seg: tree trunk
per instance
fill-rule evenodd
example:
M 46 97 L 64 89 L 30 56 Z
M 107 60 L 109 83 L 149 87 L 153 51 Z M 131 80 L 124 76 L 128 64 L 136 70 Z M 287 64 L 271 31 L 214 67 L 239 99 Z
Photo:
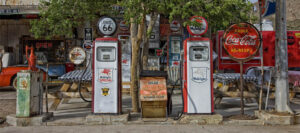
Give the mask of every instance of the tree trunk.
M 152 30 L 158 17 L 158 14 L 156 13 L 152 13 L 150 14 L 150 18 L 151 18 L 148 26 L 147 29 L 146 37 L 144 39 L 144 43 L 142 60 L 142 68 L 143 70 L 147 70 L 148 63 L 149 49 L 149 39 L 152 32 Z
M 138 24 L 135 22 L 134 21 L 135 18 L 131 18 L 130 20 L 131 26 L 130 32 L 131 32 L 132 53 L 132 57 L 131 74 L 131 87 L 130 92 L 132 99 L 132 111 L 135 112 L 139 112 L 140 110 L 139 106 L 138 91 L 138 80 L 139 82 L 138 75 L 138 70 L 137 72 L 138 67 L 139 55 L 140 45 L 143 35 L 145 19 L 145 15 L 143 14 L 142 13 L 142 18 L 140 23 Z

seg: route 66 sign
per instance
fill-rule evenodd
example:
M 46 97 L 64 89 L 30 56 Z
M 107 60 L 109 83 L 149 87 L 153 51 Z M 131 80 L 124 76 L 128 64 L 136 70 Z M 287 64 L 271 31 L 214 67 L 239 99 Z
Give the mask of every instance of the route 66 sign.
M 117 29 L 117 25 L 114 19 L 109 17 L 104 17 L 100 18 L 100 19 L 98 23 L 98 27 L 101 34 L 105 35 L 109 36 L 107 35 L 112 35 L 116 30 Z

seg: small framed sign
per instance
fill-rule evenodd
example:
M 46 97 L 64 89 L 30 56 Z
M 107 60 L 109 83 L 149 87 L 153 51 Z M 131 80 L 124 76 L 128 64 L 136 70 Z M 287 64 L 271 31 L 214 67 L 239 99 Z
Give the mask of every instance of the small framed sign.
M 117 25 L 114 19 L 110 17 L 104 17 L 100 18 L 100 19 L 98 23 L 98 27 L 101 34 L 109 36 L 110 35 L 114 34 L 117 28 Z
M 176 32 L 179 31 L 181 26 L 179 22 L 175 20 L 173 20 L 170 25 L 170 29 L 172 32 Z
M 88 41 L 92 41 L 93 40 L 92 35 L 92 28 L 85 28 L 84 31 L 84 38 L 85 36 L 84 40 Z
M 121 22 L 120 20 L 119 26 L 120 30 L 124 31 L 128 31 L 129 29 L 129 25 L 125 23 L 127 22 L 123 20 Z

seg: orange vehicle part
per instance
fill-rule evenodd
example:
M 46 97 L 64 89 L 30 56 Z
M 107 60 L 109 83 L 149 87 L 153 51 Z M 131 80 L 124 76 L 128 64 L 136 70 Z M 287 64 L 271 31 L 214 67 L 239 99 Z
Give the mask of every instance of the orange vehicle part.
M 14 84 L 12 83 L 14 79 L 15 78 L 16 78 L 18 72 L 20 72 L 22 70 L 28 70 L 28 67 L 26 66 L 8 66 L 10 67 L 2 68 L 2 71 L 0 73 L 0 87 L 10 86 Z M 46 74 L 43 70 L 43 80 L 44 82 L 46 78 Z
M 0 86 L 8 86 L 12 85 L 12 83 L 14 79 L 15 78 L 17 73 L 22 70 L 27 70 L 28 68 L 29 67 L 11 66 L 10 67 L 2 68 L 2 70 L 0 74 Z

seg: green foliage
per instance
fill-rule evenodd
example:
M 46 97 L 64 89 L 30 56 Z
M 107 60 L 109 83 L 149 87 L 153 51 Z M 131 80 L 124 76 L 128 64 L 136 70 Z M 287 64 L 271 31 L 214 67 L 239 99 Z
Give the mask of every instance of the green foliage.
M 50 0 L 49 2 L 42 0 L 39 6 L 40 10 L 40 19 L 31 21 L 31 31 L 34 35 L 35 38 L 40 38 L 44 37 L 48 39 L 52 37 L 56 37 L 63 36 L 70 38 L 73 36 L 73 28 L 80 26 L 85 21 L 93 20 L 100 17 L 100 16 L 105 14 L 112 13 L 112 3 L 116 3 L 116 0 Z
M 134 18 L 135 22 L 139 22 L 144 14 L 158 13 L 168 17 L 171 21 L 175 19 L 184 21 L 184 25 L 190 24 L 195 25 L 194 23 L 189 22 L 189 18 L 195 15 L 202 16 L 207 19 L 209 25 L 214 31 L 224 29 L 230 24 L 233 23 L 249 21 L 251 19 L 249 13 L 252 8 L 252 4 L 243 0 L 50 0 L 50 2 L 43 1 L 40 5 L 41 13 L 40 12 L 41 19 L 31 21 L 31 31 L 36 38 L 46 37 L 49 38 L 56 36 L 72 37 L 73 33 L 73 28 L 77 27 L 83 24 L 83 22 L 97 19 L 102 15 L 108 15 L 113 16 L 117 15 L 112 8 L 113 5 L 117 5 L 125 7 L 123 17 L 129 22 L 129 18 Z
M 245 2 L 245 0 L 187 0 L 169 0 L 169 2 L 173 4 L 168 4 L 168 9 L 172 10 L 169 14 L 169 18 L 171 22 L 172 19 L 180 19 L 185 20 L 184 25 L 190 24 L 194 25 L 191 22 L 187 21 L 190 17 L 195 15 L 205 17 L 210 25 L 214 31 L 222 29 L 225 29 L 229 24 L 241 22 L 245 22 L 255 18 L 250 18 L 250 15 L 248 14 L 252 9 L 253 5 L 249 2 Z

